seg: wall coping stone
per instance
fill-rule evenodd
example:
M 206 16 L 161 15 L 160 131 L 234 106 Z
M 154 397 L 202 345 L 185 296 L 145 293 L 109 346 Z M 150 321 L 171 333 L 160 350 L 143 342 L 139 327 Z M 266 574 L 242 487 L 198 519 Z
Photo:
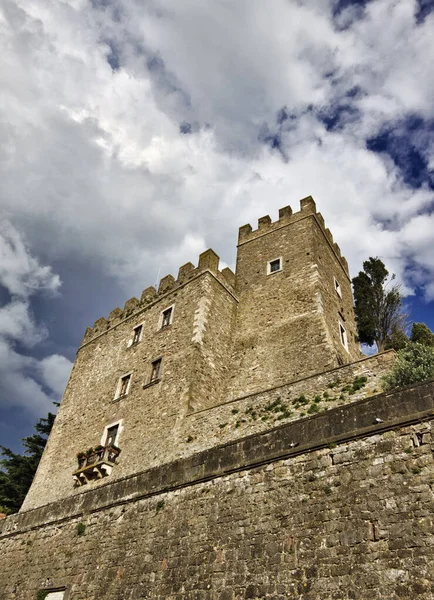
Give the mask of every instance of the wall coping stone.
M 234 403 L 270 392 L 293 386 L 301 382 L 312 380 L 328 375 L 334 372 L 338 373 L 346 370 L 352 370 L 354 366 L 364 362 L 371 362 L 380 357 L 384 356 L 390 359 L 398 354 L 394 349 L 389 349 L 370 356 L 365 356 L 355 361 L 324 371 L 320 371 L 310 375 L 300 378 L 291 380 L 277 386 L 266 388 L 262 390 L 253 392 L 249 394 L 226 400 L 222 403 L 187 414 L 186 417 L 195 417 L 201 413 L 211 411 L 223 406 Z
M 430 419 L 434 416 L 434 380 L 420 384 L 370 397 L 348 405 L 337 407 L 326 412 L 281 425 L 265 432 L 257 433 L 139 473 L 90 489 L 77 496 L 73 496 L 24 512 L 12 515 L 0 521 L 0 537 L 12 536 L 47 525 L 81 517 L 87 514 L 96 513 L 116 505 L 121 505 L 225 476 L 232 473 L 246 470 L 323 448 L 327 446 L 377 434 Z

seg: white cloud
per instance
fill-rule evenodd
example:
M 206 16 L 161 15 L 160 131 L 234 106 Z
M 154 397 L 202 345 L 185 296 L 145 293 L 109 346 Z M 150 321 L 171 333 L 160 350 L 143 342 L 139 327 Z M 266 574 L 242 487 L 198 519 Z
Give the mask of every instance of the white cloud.
M 43 377 L 45 383 L 60 399 L 63 394 L 66 383 L 69 377 L 71 369 L 71 362 L 63 356 L 55 354 L 41 360 L 39 364 Z
M 7 288 L 10 293 L 21 297 L 27 297 L 39 290 L 57 291 L 60 285 L 60 279 L 58 275 L 52 273 L 51 267 L 45 266 L 41 266 L 37 260 L 30 255 L 21 237 L 14 227 L 7 220 L 0 223 L 0 284 Z
M 11 340 L 18 341 L 25 346 L 32 346 L 43 340 L 46 335 L 46 331 L 44 327 L 36 325 L 32 317 L 31 312 L 30 305 L 28 301 L 13 300 L 5 305 L 0 307 L 0 337 Z
M 5 66 L 1 74 L 4 92 L 0 107 L 2 205 L 36 250 L 42 249 L 49 262 L 58 257 L 93 262 L 99 270 L 118 278 L 126 288 L 153 282 L 157 270 L 175 273 L 180 263 L 196 259 L 196 253 L 211 243 L 228 263 L 233 261 L 237 226 L 283 206 L 312 193 L 355 272 L 365 257 L 376 253 L 405 281 L 410 255 L 425 285 L 434 277 L 434 266 L 415 236 L 408 233 L 422 211 L 426 211 L 434 199 L 431 190 L 408 187 L 390 158 L 367 150 L 367 140 L 384 126 L 413 113 L 433 117 L 434 76 L 432 14 L 421 25 L 416 23 L 417 0 L 373 0 L 363 10 L 348 10 L 338 24 L 332 17 L 333 1 L 241 0 L 235 3 L 222 0 L 212 3 L 126 0 L 122 4 L 79 1 L 5 0 L 0 28 Z M 290 117 L 278 133 L 288 162 L 258 139 L 264 127 L 277 130 L 276 113 L 286 105 Z M 328 131 L 317 115 L 346 102 L 357 112 L 339 131 Z M 30 285 L 17 275 L 8 275 L 14 288 L 24 293 Z M 112 46 L 121 66 L 114 72 L 106 60 Z M 178 125 L 185 120 L 192 124 L 192 135 L 181 135 Z M 424 233 L 424 245 L 433 244 L 434 232 Z M 425 143 L 428 161 L 434 144 Z M 55 279 L 46 271 L 47 280 L 55 288 Z M 408 279 L 406 290 L 410 291 L 414 281 Z
M 10 293 L 10 298 L 0 309 L 0 403 L 2 407 L 19 406 L 37 417 L 52 409 L 52 400 L 60 400 L 72 363 L 63 356 L 51 355 L 41 360 L 21 352 L 20 347 L 32 347 L 45 339 L 47 332 L 43 324 L 36 323 L 31 310 L 31 297 L 37 293 L 51 293 L 59 288 L 60 282 L 58 275 L 53 273 L 50 267 L 41 265 L 31 253 L 16 230 L 10 223 L 5 222 L 0 225 L 0 284 Z

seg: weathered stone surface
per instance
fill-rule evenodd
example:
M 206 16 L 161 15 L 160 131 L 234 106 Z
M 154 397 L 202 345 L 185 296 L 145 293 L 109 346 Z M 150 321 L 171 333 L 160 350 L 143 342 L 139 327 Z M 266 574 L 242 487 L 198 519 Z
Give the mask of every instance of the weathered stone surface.
M 384 600 L 414 596 L 430 600 L 434 598 L 432 570 L 434 547 L 432 476 L 434 471 L 431 441 L 410 450 L 413 437 L 433 431 L 434 384 L 430 383 L 397 393 L 377 396 L 263 433 L 149 472 L 0 521 L 0 551 L 3 559 L 0 575 L 0 600 L 31 600 L 40 588 L 66 587 L 74 600 L 141 598 L 284 598 L 334 600 L 354 598 Z M 190 469 L 195 464 L 203 463 L 210 471 L 192 479 Z M 289 448 L 287 440 L 304 435 L 305 447 Z M 372 424 L 372 416 L 381 414 L 383 424 Z M 334 461 L 340 453 L 348 456 L 345 464 Z M 85 524 L 84 535 L 77 535 L 77 523 Z M 421 457 L 429 457 L 422 468 L 417 466 Z M 394 465 L 406 465 L 405 473 Z M 373 465 L 380 466 L 373 476 Z
M 318 412 L 381 390 L 379 378 L 392 355 L 355 363 L 361 355 L 354 338 L 350 283 L 337 256 L 325 237 L 323 222 L 318 220 L 314 202 L 308 198 L 302 201 L 300 212 L 292 214 L 289 206 L 282 210 L 276 224 L 268 218 L 260 220 L 265 225 L 260 231 L 248 232 L 238 248 L 236 277 L 228 269 L 218 272 L 218 256 L 210 249 L 200 255 L 198 270 L 190 264 L 184 265 L 176 282 L 170 274 L 161 280 L 158 293 L 152 286 L 143 291 L 140 302 L 135 297 L 127 301 L 123 311 L 117 309 L 110 314 L 110 321 L 99 319 L 79 350 L 53 431 L 23 510 L 84 491 L 73 487 L 72 472 L 77 468 L 76 453 L 104 443 L 105 427 L 119 422 L 121 454 L 110 478 L 119 478 L 245 435 L 266 429 L 275 424 Z M 368 378 L 361 391 L 341 392 L 342 388 L 350 386 L 356 374 Z M 339 339 L 338 319 L 344 319 L 348 334 L 348 353 Z M 279 256 L 282 261 L 282 271 L 267 276 L 267 262 Z M 159 377 L 151 382 L 152 362 L 162 359 Z M 170 325 L 162 328 L 162 311 L 172 308 Z M 131 376 L 127 394 L 121 393 L 121 378 Z M 342 298 L 336 293 L 334 278 L 340 278 Z M 354 363 L 338 373 L 333 371 L 342 363 Z M 306 403 L 297 403 L 297 395 L 306 397 Z M 92 486 L 102 486 L 103 480 L 91 482 Z M 133 331 L 141 326 L 139 340 Z
M 51 436 L 21 513 L 0 521 L 0 599 L 31 600 L 39 589 L 66 589 L 68 600 L 147 598 L 157 599 L 276 598 L 339 600 L 389 600 L 417 596 L 434 600 L 430 565 L 433 559 L 433 383 L 381 395 L 381 377 L 396 360 L 393 351 L 362 358 L 356 340 L 348 267 L 310 196 L 301 201 L 301 211 L 293 215 L 290 206 L 280 210 L 277 223 L 264 216 L 255 232 L 249 225 L 240 229 L 236 274 L 227 269 L 218 272 L 218 256 L 210 249 L 200 256 L 198 269 L 190 263 L 181 267 L 176 282 L 172 276 L 162 278 L 158 292 L 152 287 L 110 314 L 109 320 L 102 318 L 85 334 Z M 77 469 L 76 453 L 106 442 L 105 428 L 117 424 L 120 452 L 108 477 L 91 462 L 83 467 L 92 481 L 75 488 L 71 473 Z M 279 257 L 281 269 L 270 274 L 266 264 Z M 117 449 L 107 446 L 99 460 Z M 347 340 L 340 334 L 339 323 L 345 327 Z

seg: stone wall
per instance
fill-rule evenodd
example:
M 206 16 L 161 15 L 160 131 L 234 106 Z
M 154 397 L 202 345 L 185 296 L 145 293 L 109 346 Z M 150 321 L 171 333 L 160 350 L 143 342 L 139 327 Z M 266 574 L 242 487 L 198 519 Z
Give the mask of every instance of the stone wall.
M 375 396 L 260 433 L 101 487 L 38 509 L 12 516 L 0 522 L 0 600 L 32 600 L 39 589 L 67 588 L 70 600 L 121 600 L 138 598 L 194 600 L 261 598 L 308 600 L 394 600 L 417 597 L 426 600 L 434 598 L 433 458 L 434 383 L 428 383 L 394 393 Z
M 121 430 L 117 444 L 121 449 L 121 456 L 112 476 L 121 477 L 161 463 L 162 457 L 174 459 L 176 431 L 185 415 L 192 411 L 208 407 L 221 401 L 225 379 L 223 371 L 226 367 L 225 357 L 230 350 L 231 322 L 235 297 L 217 272 L 206 269 L 187 282 L 160 296 L 146 306 L 95 337 L 88 335 L 89 339 L 79 350 L 53 429 L 33 483 L 23 506 L 23 511 L 81 491 L 73 486 L 72 472 L 77 469 L 76 453 L 104 443 L 104 428 L 120 421 Z M 153 385 L 149 385 L 152 361 L 162 357 L 162 378 Z M 120 378 L 131 372 L 131 382 L 127 396 L 120 398 L 115 397 Z M 161 311 L 173 305 L 173 320 L 170 326 L 160 329 Z M 134 328 L 142 324 L 142 336 L 139 343 L 130 346 Z
M 328 341 L 333 347 L 339 363 L 345 363 L 356 360 L 361 356 L 354 313 L 352 290 L 348 270 L 342 262 L 342 257 L 337 253 L 335 244 L 329 230 L 324 227 L 324 223 L 320 213 L 314 213 L 315 225 L 313 231 L 313 254 L 319 282 L 319 292 L 318 296 L 324 318 Z M 347 349 L 342 344 L 339 329 L 339 324 L 343 325 L 346 331 L 347 343 Z M 336 289 L 336 281 L 339 285 L 340 295 Z
M 83 475 L 74 488 L 72 474 L 78 467 L 76 454 L 106 443 L 106 427 L 119 424 L 119 433 L 116 443 L 122 450 L 110 478 L 120 478 L 232 439 L 268 428 L 273 419 L 290 420 L 304 415 L 292 396 L 305 385 L 312 385 L 323 400 L 345 402 L 345 393 L 325 398 L 323 386 L 333 383 L 326 378 L 299 386 L 298 380 L 358 359 L 360 352 L 354 334 L 351 292 L 347 266 L 310 197 L 301 200 L 301 210 L 293 215 L 289 207 L 279 210 L 279 220 L 273 224 L 268 216 L 260 219 L 258 231 L 240 229 L 236 276 L 227 268 L 219 272 L 219 257 L 211 250 L 202 252 L 196 269 L 190 262 L 180 267 L 177 279 L 170 275 L 163 277 L 157 291 L 152 287 L 144 289 L 140 299 L 130 297 L 123 309 L 115 308 L 106 319 L 102 317 L 86 333 L 71 374 L 57 418 L 34 481 L 23 506 L 24 511 L 82 491 Z M 338 317 L 348 326 L 348 353 L 339 339 Z M 161 328 L 161 311 L 173 307 L 173 320 L 168 327 Z M 267 276 L 267 262 L 279 256 L 282 270 Z M 152 362 L 162 359 L 161 377 L 151 383 Z M 356 364 L 343 374 L 343 387 L 352 383 L 348 379 L 358 374 Z M 128 393 L 119 398 L 120 380 L 126 376 L 130 377 Z M 267 392 L 278 388 L 280 405 L 263 409 L 262 404 L 279 401 Z M 305 409 L 308 413 L 333 406 L 318 403 Z M 134 328 L 142 327 L 140 342 L 132 344 Z M 340 278 L 342 298 L 337 295 L 333 278 Z M 244 403 L 244 396 L 266 392 Z M 385 369 L 380 360 L 377 379 Z M 104 481 L 92 481 L 91 486 L 100 486 Z M 104 474 L 97 469 L 90 477 Z M 283 408 L 290 399 L 292 406 Z
M 293 214 L 286 210 L 274 224 L 268 216 L 259 219 L 259 228 L 252 232 L 250 226 L 240 227 L 236 271 L 236 293 L 239 300 L 234 338 L 233 368 L 228 397 L 234 398 L 301 377 L 357 360 L 361 355 L 355 331 L 351 286 L 346 263 L 319 213 L 316 213 L 315 203 L 311 197 L 301 200 L 301 211 Z M 281 259 L 281 270 L 267 275 L 267 262 L 277 258 Z M 348 341 L 346 350 L 341 342 L 339 332 L 339 320 L 346 326 Z M 336 292 L 334 278 L 340 282 L 342 298 Z

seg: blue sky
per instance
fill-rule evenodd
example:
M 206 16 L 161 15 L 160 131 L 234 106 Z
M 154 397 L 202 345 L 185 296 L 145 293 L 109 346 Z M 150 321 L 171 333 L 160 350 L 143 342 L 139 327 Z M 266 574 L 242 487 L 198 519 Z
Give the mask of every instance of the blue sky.
M 233 267 L 238 227 L 267 213 L 276 219 L 278 208 L 290 204 L 297 210 L 299 198 L 312 194 L 355 274 L 369 256 L 379 256 L 402 285 L 411 321 L 423 321 L 434 329 L 434 3 L 426 0 L 379 0 L 352 2 L 345 0 L 237 0 L 196 1 L 140 0 L 4 0 L 0 9 L 0 83 L 3 92 L 0 107 L 0 444 L 18 448 L 19 441 L 61 396 L 85 328 L 167 273 L 176 275 L 179 264 L 196 260 L 202 250 L 212 246 L 224 263 Z

